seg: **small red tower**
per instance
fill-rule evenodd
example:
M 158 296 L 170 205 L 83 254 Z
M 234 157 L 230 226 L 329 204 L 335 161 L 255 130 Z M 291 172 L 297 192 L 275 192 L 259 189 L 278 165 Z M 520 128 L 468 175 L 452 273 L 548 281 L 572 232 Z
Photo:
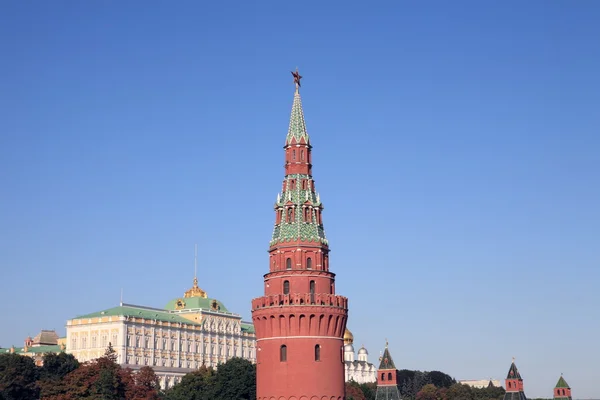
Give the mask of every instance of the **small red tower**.
M 275 224 L 270 247 L 269 272 L 264 275 L 264 296 L 252 300 L 252 316 L 257 338 L 257 400 L 323 400 L 341 400 L 345 398 L 344 379 L 343 336 L 346 327 L 348 303 L 346 298 L 335 294 L 335 274 L 329 270 L 329 250 L 322 219 L 323 204 L 315 190 L 315 183 L 312 177 L 312 149 L 306 129 L 299 90 L 301 77 L 297 71 L 293 73 L 296 86 L 289 127 L 285 145 L 285 177 L 282 188 L 274 206 Z
M 383 354 L 380 358 L 380 363 L 377 374 L 377 383 L 376 400 L 401 400 L 399 386 L 398 387 L 399 377 L 399 372 L 396 368 L 388 348 L 388 344 L 386 340 L 386 346 Z
M 571 389 L 561 374 L 561 375 L 554 389 L 554 400 L 572 400 Z
M 524 391 L 523 380 L 514 362 L 514 357 L 510 368 L 505 381 L 505 388 L 506 392 L 503 400 L 527 400 Z

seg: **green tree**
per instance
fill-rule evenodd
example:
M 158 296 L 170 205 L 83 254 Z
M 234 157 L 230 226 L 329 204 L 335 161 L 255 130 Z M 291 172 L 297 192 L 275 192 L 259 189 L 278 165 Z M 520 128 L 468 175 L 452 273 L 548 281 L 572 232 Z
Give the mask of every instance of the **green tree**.
M 235 357 L 230 359 L 225 363 L 219 365 L 217 369 L 215 391 L 215 400 L 256 400 L 256 366 L 246 359 Z
M 213 368 L 208 368 L 203 365 L 199 370 L 186 374 L 182 379 L 180 383 L 164 391 L 164 400 L 213 400 L 214 398 L 216 374 Z
M 36 384 L 39 374 L 39 372 L 33 360 L 29 357 L 9 353 L 0 355 L 0 399 L 5 400 L 36 399 L 39 395 L 39 391 Z
M 347 400 L 366 400 L 366 398 L 362 389 L 358 383 L 352 380 L 350 381 L 345 383 L 345 387 L 346 397 Z
M 449 388 L 447 392 L 447 400 L 474 400 L 474 395 L 471 387 L 467 385 L 456 383 Z
M 40 370 L 40 377 L 48 379 L 61 379 L 69 373 L 78 368 L 80 364 L 78 360 L 71 354 L 62 352 L 60 353 L 46 353 L 43 357 L 43 365 Z
M 428 381 L 432 384 L 438 388 L 450 388 L 457 381 L 450 376 L 442 372 L 438 371 L 431 371 L 426 373 Z
M 438 390 L 440 390 L 433 384 L 426 384 L 416 395 L 416 400 L 439 400 L 439 394 Z
M 376 383 L 364 383 L 359 385 L 365 397 L 365 400 L 374 400 L 376 399 L 376 395 L 377 385 Z

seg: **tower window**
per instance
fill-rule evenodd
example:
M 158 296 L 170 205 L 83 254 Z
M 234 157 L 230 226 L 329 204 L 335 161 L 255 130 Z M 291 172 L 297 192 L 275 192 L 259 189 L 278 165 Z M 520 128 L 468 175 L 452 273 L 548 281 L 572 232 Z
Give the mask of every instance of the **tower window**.
M 314 304 L 315 302 L 315 281 L 310 281 L 310 298 L 311 304 Z
M 301 150 L 301 160 L 304 161 L 304 150 Z
M 283 292 L 285 295 L 289 294 L 290 287 L 289 285 L 289 281 L 285 280 L 287 281 L 284 281 L 283 286 Z
M 392 380 L 392 373 L 390 373 L 392 372 L 388 373 L 388 380 Z
M 280 361 L 282 362 L 286 362 L 287 360 L 287 346 L 285 345 L 281 345 L 280 350 Z
M 293 222 L 293 211 L 291 207 L 287 209 L 287 222 L 289 223 Z
M 291 258 L 287 258 L 286 261 L 286 268 L 287 270 L 291 270 L 292 268 L 292 262 Z
M 308 257 L 310 258 L 307 258 L 306 264 L 306 268 L 308 269 L 312 269 L 312 258 Z
M 318 345 L 315 345 L 315 361 L 320 361 L 320 345 L 316 344 Z
M 296 150 L 292 150 L 292 159 L 295 160 L 296 160 Z
M 384 381 L 385 381 L 385 373 L 382 373 L 381 376 L 381 380 Z

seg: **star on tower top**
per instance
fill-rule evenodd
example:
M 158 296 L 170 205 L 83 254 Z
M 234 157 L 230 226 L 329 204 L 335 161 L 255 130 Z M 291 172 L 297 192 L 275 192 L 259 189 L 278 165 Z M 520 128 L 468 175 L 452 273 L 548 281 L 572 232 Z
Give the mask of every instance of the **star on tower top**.
M 291 71 L 292 76 L 293 75 L 295 86 L 296 84 L 296 91 L 298 92 L 300 85 L 301 87 L 301 82 L 299 81 L 303 78 L 302 77 L 299 73 L 298 68 L 296 68 L 296 71 Z

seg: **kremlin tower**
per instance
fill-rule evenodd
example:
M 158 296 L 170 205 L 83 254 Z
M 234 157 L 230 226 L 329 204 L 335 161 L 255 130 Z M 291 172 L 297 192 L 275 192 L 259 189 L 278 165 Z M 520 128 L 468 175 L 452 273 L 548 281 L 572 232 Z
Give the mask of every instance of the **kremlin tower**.
M 523 380 L 514 362 L 514 357 L 510 368 L 505 381 L 505 388 L 506 392 L 503 400 L 527 400 L 523 390 Z
M 282 400 L 319 399 L 341 400 L 345 398 L 344 379 L 343 337 L 346 327 L 348 308 L 347 298 L 335 294 L 335 274 L 329 270 L 329 250 L 322 219 L 323 205 L 316 191 L 312 173 L 311 145 L 306 129 L 299 90 L 301 77 L 297 71 L 292 73 L 296 86 L 289 127 L 284 148 L 285 154 L 285 176 L 282 188 L 274 206 L 275 224 L 269 250 L 269 272 L 264 275 L 264 296 L 252 300 L 252 316 L 257 338 L 257 400 L 277 399 Z
M 561 376 L 558 381 L 554 389 L 554 400 L 572 400 L 571 389 L 561 374 Z
M 383 355 L 380 358 L 380 364 L 377 373 L 377 383 L 376 400 L 401 400 L 399 386 L 399 373 L 395 366 L 394 362 L 389 351 L 387 340 L 386 345 Z

